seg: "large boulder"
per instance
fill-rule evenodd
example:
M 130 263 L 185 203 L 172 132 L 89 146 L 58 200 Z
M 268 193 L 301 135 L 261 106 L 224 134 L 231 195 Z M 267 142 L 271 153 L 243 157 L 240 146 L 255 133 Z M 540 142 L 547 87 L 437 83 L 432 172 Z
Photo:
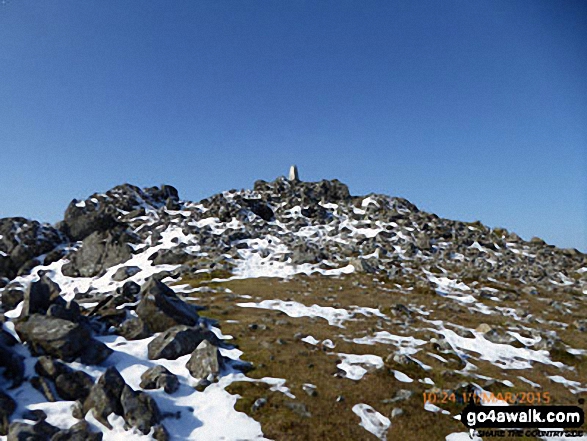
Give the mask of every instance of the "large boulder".
M 212 344 L 207 340 L 203 340 L 193 352 L 186 365 L 186 367 L 194 378 L 201 380 L 202 379 L 206 379 L 211 376 L 218 376 L 225 363 L 224 357 L 222 357 L 217 347 Z
M 83 405 L 83 410 L 84 414 L 91 410 L 95 418 L 107 427 L 113 429 L 108 420 L 108 416 L 113 413 L 123 416 L 123 408 L 121 402 L 121 396 L 126 384 L 123 378 L 115 367 L 109 367 L 100 377 L 91 389 L 90 393 Z
M 201 327 L 191 327 L 183 325 L 177 325 L 163 332 L 154 339 L 148 345 L 148 357 L 152 360 L 164 358 L 172 360 L 188 354 L 194 351 L 204 339 L 218 343 L 218 338 L 210 331 Z
M 85 400 L 89 394 L 94 382 L 93 378 L 84 372 L 73 369 L 58 361 L 52 359 L 46 356 L 40 356 L 35 365 L 35 371 L 41 376 L 53 381 L 58 395 L 63 399 L 68 401 Z
M 142 293 L 142 298 L 137 307 L 136 312 L 139 317 L 153 332 L 162 332 L 174 326 L 181 325 L 193 326 L 198 323 L 199 319 L 196 306 L 190 305 L 178 298 L 172 290 L 156 278 L 152 278 L 143 286 Z
M 112 229 L 121 224 L 120 218 L 123 213 L 145 208 L 158 209 L 169 203 L 170 206 L 177 206 L 179 199 L 177 190 L 171 186 L 165 185 L 143 189 L 129 184 L 124 184 L 115 187 L 105 193 L 94 194 L 84 201 L 73 200 L 69 205 L 65 213 L 64 219 L 60 227 L 74 241 L 82 240 L 96 232 L 104 232 Z
M 138 340 L 146 338 L 152 335 L 152 332 L 146 324 L 139 318 L 134 317 L 124 321 L 117 329 L 118 334 L 124 337 L 128 340 Z
M 126 261 L 131 258 L 133 249 L 130 244 L 138 243 L 138 237 L 133 233 L 122 227 L 118 227 L 105 231 L 97 231 L 84 238 L 82 242 L 81 248 L 70 255 L 70 262 L 63 266 L 62 273 L 71 277 L 93 277 L 98 275 L 108 268 Z
M 157 365 L 144 372 L 141 376 L 141 380 L 140 387 L 144 389 L 157 389 L 162 387 L 166 393 L 171 394 L 177 391 L 179 387 L 179 382 L 177 376 L 168 371 L 164 366 Z
M 52 436 L 51 441 L 102 441 L 104 435 L 100 432 L 92 432 L 90 426 L 88 422 L 83 420 L 74 425 L 69 429 L 61 430 Z
M 7 441 L 50 441 L 53 435 L 55 435 L 60 430 L 45 421 L 41 421 L 33 425 L 22 422 L 13 422 L 9 427 Z
M 29 285 L 24 294 L 24 303 L 21 315 L 23 317 L 36 313 L 45 314 L 49 308 L 53 303 L 65 305 L 65 301 L 60 296 L 61 290 L 58 284 L 45 275 L 41 270 L 39 273 L 40 277 L 38 281 L 33 282 Z
M 131 426 L 136 428 L 144 434 L 148 434 L 153 426 L 157 425 L 161 419 L 161 414 L 156 402 L 151 396 L 144 392 L 139 391 L 135 391 L 127 385 L 123 389 L 121 396 L 121 403 L 123 411 L 123 417 L 126 423 Z
M 3 310 L 8 311 L 14 309 L 20 302 L 24 300 L 25 288 L 23 284 L 19 282 L 14 281 L 7 284 L 2 292 L 1 299 Z
M 42 224 L 36 221 L 29 220 L 21 217 L 0 218 L 0 277 L 5 277 L 12 280 L 19 272 L 21 268 L 38 257 L 51 251 L 56 247 L 66 242 L 67 238 L 57 229 L 47 224 Z M 29 264 L 26 269 L 30 270 L 34 265 Z
M 112 351 L 102 343 L 93 339 L 91 333 L 87 327 L 62 319 L 38 314 L 34 314 L 17 322 L 15 329 L 22 341 L 28 343 L 33 354 L 42 355 L 46 354 L 68 362 L 72 361 L 79 357 L 84 362 L 95 364 L 101 363 Z

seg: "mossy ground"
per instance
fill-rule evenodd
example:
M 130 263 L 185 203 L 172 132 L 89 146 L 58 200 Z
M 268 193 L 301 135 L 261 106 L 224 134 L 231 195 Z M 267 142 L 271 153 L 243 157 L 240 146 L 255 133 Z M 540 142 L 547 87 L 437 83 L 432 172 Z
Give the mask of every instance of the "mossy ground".
M 387 435 L 389 440 L 444 440 L 449 433 L 465 431 L 465 427 L 451 416 L 460 413 L 464 405 L 458 402 L 437 402 L 438 407 L 450 411 L 450 416 L 424 410 L 424 392 L 429 392 L 433 386 L 418 381 L 428 377 L 442 390 L 456 389 L 463 382 L 477 381 L 456 372 L 463 367 L 459 358 L 437 352 L 431 343 L 422 346 L 415 358 L 433 368 L 428 372 L 417 366 L 397 366 L 389 362 L 383 368 L 371 370 L 359 381 L 340 377 L 337 366 L 338 353 L 379 355 L 384 359 L 395 352 L 395 346 L 385 344 L 363 345 L 350 341 L 385 330 L 397 335 L 410 335 L 426 341 L 435 336 L 429 320 L 442 320 L 447 327 L 453 324 L 475 329 L 481 322 L 501 329 L 520 324 L 513 318 L 500 314 L 487 315 L 472 311 L 465 305 L 443 298 L 430 289 L 420 288 L 411 279 L 393 280 L 366 275 L 352 275 L 343 277 L 299 276 L 286 280 L 266 278 L 212 282 L 214 277 L 185 278 L 179 283 L 188 283 L 195 287 L 209 286 L 208 292 L 196 293 L 189 299 L 208 308 L 202 315 L 219 320 L 223 333 L 234 336 L 233 342 L 244 352 L 242 359 L 252 362 L 256 368 L 247 376 L 258 379 L 269 377 L 287 379 L 285 384 L 297 398 L 293 399 L 261 382 L 235 382 L 226 390 L 240 396 L 235 408 L 248 414 L 261 423 L 265 437 L 278 440 L 307 440 L 376 439 L 359 425 L 361 419 L 351 411 L 354 404 L 367 403 L 388 418 L 394 407 L 402 408 L 403 414 L 393 419 Z M 513 383 L 513 388 L 499 383 L 487 388 L 494 393 L 549 392 L 551 404 L 577 404 L 580 397 L 587 398 L 587 394 L 573 394 L 564 386 L 548 379 L 545 375 L 561 375 L 570 380 L 587 383 L 587 357 L 553 352 L 553 357 L 570 366 L 562 372 L 556 367 L 535 363 L 532 370 L 504 370 L 486 361 L 473 360 L 478 374 Z M 292 318 L 279 311 L 239 307 L 237 303 L 276 299 L 292 300 L 308 306 L 315 304 L 352 310 L 352 306 L 379 308 L 388 318 L 358 315 L 344 323 L 344 327 L 331 326 L 324 318 Z M 511 286 L 507 289 L 516 295 L 516 300 L 502 301 L 498 306 L 513 308 L 522 305 L 545 323 L 533 325 L 544 330 L 557 327 L 547 321 L 568 322 L 587 317 L 584 307 L 566 316 L 558 314 L 546 307 L 544 299 L 564 301 L 564 295 L 557 292 L 528 295 Z M 563 342 L 574 348 L 587 349 L 587 336 L 570 327 L 556 329 Z M 321 341 L 329 339 L 335 343 L 335 349 L 305 343 L 300 339 L 308 334 Z M 386 402 L 401 389 L 408 389 L 414 393 L 411 398 L 393 403 Z M 399 382 L 393 375 L 394 368 L 416 380 L 411 383 Z M 398 304 L 430 313 L 428 315 L 400 312 Z M 311 397 L 301 387 L 307 383 L 317 386 L 317 394 Z M 266 404 L 257 411 L 252 408 L 257 398 L 266 398 Z M 518 375 L 543 386 L 537 389 L 519 379 Z M 449 361 L 444 364 L 429 353 L 438 353 Z M 490 306 L 496 306 L 489 300 L 480 300 Z M 494 288 L 496 284 L 490 281 L 486 286 Z

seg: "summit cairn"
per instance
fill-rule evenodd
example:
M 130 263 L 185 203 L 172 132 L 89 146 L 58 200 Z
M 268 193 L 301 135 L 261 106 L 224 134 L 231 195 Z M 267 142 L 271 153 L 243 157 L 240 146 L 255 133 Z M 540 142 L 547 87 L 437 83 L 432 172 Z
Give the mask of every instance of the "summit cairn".
M 291 181 L 299 181 L 299 178 L 298 169 L 296 165 L 293 165 L 290 167 L 288 179 Z

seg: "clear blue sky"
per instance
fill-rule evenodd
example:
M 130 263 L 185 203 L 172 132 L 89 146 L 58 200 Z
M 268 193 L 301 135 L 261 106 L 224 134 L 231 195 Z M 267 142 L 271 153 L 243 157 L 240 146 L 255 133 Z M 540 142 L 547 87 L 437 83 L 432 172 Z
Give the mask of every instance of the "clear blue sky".
M 177 187 L 184 199 L 198 200 L 222 190 L 251 187 L 256 179 L 270 180 L 286 173 L 290 164 L 298 163 L 302 180 L 337 178 L 348 184 L 353 194 L 376 192 L 405 197 L 421 208 L 445 217 L 505 227 L 527 239 L 537 235 L 558 246 L 587 250 L 587 1 L 273 1 L 3 0 L 0 4 L 0 217 L 20 215 L 54 223 L 61 218 L 68 202 L 127 181 L 143 187 L 168 183 Z

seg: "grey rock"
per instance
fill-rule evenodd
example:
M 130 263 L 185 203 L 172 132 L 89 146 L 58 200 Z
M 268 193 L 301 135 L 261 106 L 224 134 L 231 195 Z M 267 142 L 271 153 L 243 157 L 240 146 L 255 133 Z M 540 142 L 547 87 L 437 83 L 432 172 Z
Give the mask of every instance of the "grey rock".
M 14 278 L 20 272 L 21 268 L 29 262 L 26 269 L 21 272 L 23 275 L 30 271 L 33 259 L 43 254 L 48 253 L 56 247 L 67 241 L 66 237 L 54 227 L 20 217 L 0 218 L 0 277 L 4 277 L 10 280 Z
M 135 427 L 144 434 L 148 434 L 152 427 L 160 422 L 161 416 L 159 409 L 154 399 L 146 393 L 133 391 L 129 386 L 125 386 L 121 395 L 121 402 L 123 410 L 123 416 L 126 423 L 133 427 Z
M 15 329 L 22 341 L 29 343 L 32 354 L 42 355 L 46 354 L 68 362 L 72 361 L 80 356 L 84 362 L 95 364 L 102 362 L 112 351 L 102 343 L 93 339 L 87 327 L 58 318 L 38 314 L 34 314 L 16 323 Z
M 15 308 L 20 302 L 24 300 L 24 296 L 25 288 L 21 283 L 13 281 L 6 285 L 3 290 L 1 299 L 4 310 L 7 311 Z
M 50 441 L 52 436 L 60 430 L 45 421 L 41 421 L 33 425 L 21 422 L 13 422 L 9 427 L 7 441 Z
M 200 379 L 204 379 L 210 376 L 217 376 L 220 372 L 224 364 L 224 359 L 220 354 L 217 347 L 213 346 L 209 341 L 203 340 L 193 352 L 186 365 L 186 366 L 193 378 Z
M 137 314 L 149 327 L 153 332 L 162 332 L 174 326 L 181 325 L 193 326 L 198 323 L 199 317 L 196 308 L 186 303 L 177 297 L 173 291 L 164 284 L 155 278 L 151 278 L 145 285 L 142 290 L 142 298 L 136 309 Z
M 65 430 L 61 430 L 53 435 L 50 441 L 102 441 L 104 435 L 100 432 L 92 432 L 90 425 L 87 421 L 80 421 L 74 425 L 69 429 Z
M 145 371 L 141 376 L 141 380 L 140 387 L 144 389 L 157 389 L 162 387 L 167 394 L 172 394 L 178 390 L 179 386 L 179 382 L 176 375 L 173 374 L 163 367 L 158 365 Z
M 146 338 L 152 335 L 152 332 L 146 324 L 139 318 L 130 318 L 122 323 L 117 329 L 117 332 L 128 340 L 137 340 Z
M 84 372 L 71 369 L 69 372 L 65 372 L 57 376 L 55 380 L 55 388 L 59 396 L 66 401 L 85 400 L 88 396 L 94 383 L 94 381 L 92 377 Z
M 393 408 L 393 409 L 390 416 L 391 416 L 392 419 L 397 417 L 403 415 L 404 413 L 403 409 L 399 408 L 395 407 L 397 408 Z
M 312 415 L 308 410 L 305 404 L 301 402 L 293 401 L 291 402 L 289 401 L 285 403 L 285 407 L 286 407 L 299 416 L 300 416 L 304 418 L 308 418 L 312 417 Z
M 21 315 L 23 317 L 37 313 L 45 314 L 52 303 L 61 304 L 65 304 L 65 301 L 60 297 L 61 290 L 59 286 L 44 274 L 41 272 L 39 280 L 30 284 L 26 290 L 24 296 L 24 303 Z
M 256 412 L 267 404 L 267 399 L 263 397 L 259 398 L 252 404 L 251 410 L 252 412 Z
M 217 343 L 218 339 L 211 331 L 198 327 L 190 327 L 183 325 L 177 325 L 163 332 L 150 342 L 148 346 L 148 353 L 149 359 L 153 360 L 163 358 L 172 360 L 189 353 L 193 352 L 204 339 Z
M 85 238 L 82 242 L 81 248 L 74 252 L 70 257 L 70 262 L 62 267 L 63 274 L 72 277 L 93 277 L 110 267 L 127 261 L 132 255 L 132 249 L 129 244 L 138 242 L 138 238 L 131 232 L 122 227 L 118 227 L 107 231 L 98 231 L 91 234 Z
M 123 266 L 116 271 L 112 277 L 113 280 L 118 281 L 122 281 L 126 279 L 135 275 L 141 271 L 141 268 L 140 268 L 136 266 Z
M 107 427 L 113 429 L 108 421 L 108 416 L 112 413 L 122 416 L 123 412 L 121 401 L 121 397 L 123 390 L 126 386 L 123 378 L 115 367 L 109 367 L 100 377 L 91 389 L 90 393 L 83 405 L 83 412 L 84 414 L 91 410 L 95 418 Z

